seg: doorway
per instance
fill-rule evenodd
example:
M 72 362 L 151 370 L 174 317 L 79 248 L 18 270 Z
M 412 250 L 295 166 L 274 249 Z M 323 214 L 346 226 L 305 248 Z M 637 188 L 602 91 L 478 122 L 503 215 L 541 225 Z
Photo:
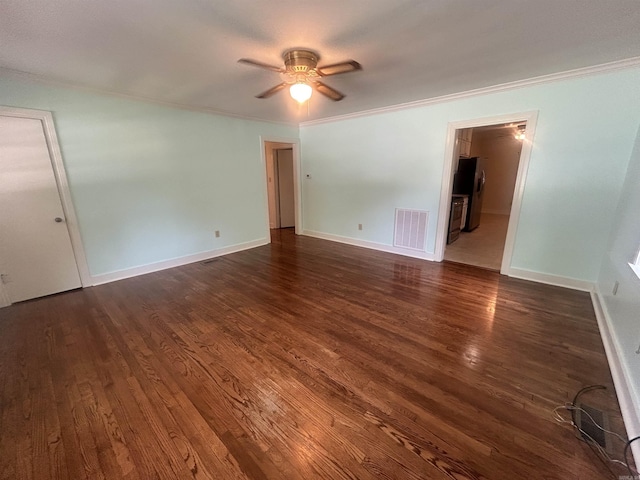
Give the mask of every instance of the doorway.
M 298 206 L 297 197 L 297 167 L 294 144 L 283 142 L 275 142 L 265 141 L 265 157 L 269 227 L 271 236 L 281 229 L 287 229 L 298 230 L 297 219 Z
M 275 228 L 295 228 L 295 213 L 293 163 L 293 151 L 291 147 L 284 149 L 275 149 L 273 153 L 274 182 L 275 214 Z
M 77 288 L 87 284 L 88 274 L 75 217 L 50 113 L 46 112 L 7 108 L 0 108 L 0 203 L 4 206 L 0 211 L 0 228 L 3 233 L 0 237 L 0 306 Z
M 443 177 L 443 194 L 440 212 L 446 223 L 440 225 L 436 248 L 436 259 L 468 264 L 509 274 L 513 247 L 536 120 L 537 112 L 449 124 L 448 152 L 449 158 Z

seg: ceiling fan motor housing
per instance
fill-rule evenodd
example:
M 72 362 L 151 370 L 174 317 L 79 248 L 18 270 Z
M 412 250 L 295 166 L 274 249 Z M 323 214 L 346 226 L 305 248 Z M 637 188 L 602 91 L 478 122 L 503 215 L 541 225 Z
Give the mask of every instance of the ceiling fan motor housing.
M 284 62 L 287 70 L 293 73 L 305 73 L 315 69 L 319 60 L 319 56 L 314 52 L 307 50 L 290 50 L 285 52 L 283 56 Z

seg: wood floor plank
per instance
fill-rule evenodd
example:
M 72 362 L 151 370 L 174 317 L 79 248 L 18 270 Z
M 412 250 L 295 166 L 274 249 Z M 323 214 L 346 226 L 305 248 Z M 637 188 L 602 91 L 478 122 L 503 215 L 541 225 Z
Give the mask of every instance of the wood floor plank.
M 173 378 L 194 402 L 195 408 L 201 413 L 204 420 L 213 431 L 218 439 L 227 438 L 230 430 L 240 439 L 245 433 L 234 414 L 235 398 L 232 391 L 231 401 L 227 400 L 228 391 L 220 388 L 216 389 L 222 382 L 213 376 L 207 367 L 197 358 L 193 363 L 189 363 L 189 356 L 184 354 L 189 347 L 183 343 L 175 343 L 178 339 L 171 329 L 162 324 L 160 318 L 153 314 L 151 319 L 159 328 L 156 332 L 151 332 L 145 327 L 134 320 L 126 324 L 120 324 L 121 331 L 128 332 L 128 337 L 135 337 L 136 334 L 145 339 L 145 344 L 157 353 L 157 358 L 162 369 L 171 373 L 165 378 Z M 246 465 L 250 460 L 251 455 L 246 455 L 241 458 L 225 459 L 223 463 L 225 467 L 238 467 L 243 461 Z M 260 455 L 261 451 L 255 444 L 251 444 L 248 449 Z M 241 478 L 243 472 L 231 473 Z M 233 478 L 227 471 L 227 478 Z M 225 455 L 224 451 L 218 454 Z M 146 314 L 140 317 L 146 318 Z M 208 382 L 212 385 L 210 389 Z M 267 448 L 264 444 L 263 450 Z M 222 446 L 225 451 L 227 447 Z M 234 446 L 239 442 L 235 441 Z
M 0 451 L 0 478 L 17 478 L 17 443 L 19 422 L 18 413 L 18 404 L 21 400 L 18 387 L 18 376 L 16 375 L 17 359 L 16 343 L 18 339 L 18 333 L 17 322 L 6 321 L 2 326 L 2 332 L 0 344 Z
M 332 479 L 600 479 L 626 474 L 602 463 L 570 427 L 554 422 L 552 409 L 570 400 L 578 389 L 592 383 L 608 387 L 596 401 L 618 431 L 624 430 L 589 294 L 503 277 L 497 273 L 456 264 L 439 264 L 303 237 L 276 230 L 272 244 L 204 262 L 0 308 L 0 479 L 68 478 L 141 480 L 182 478 L 239 480 Z
M 223 447 L 218 437 L 214 435 L 208 435 L 206 440 L 202 438 L 201 431 L 196 428 L 188 414 L 189 412 L 195 421 L 202 420 L 194 409 L 190 408 L 188 413 L 183 410 L 183 406 L 189 408 L 190 402 L 185 402 L 184 395 L 178 396 L 179 390 L 172 381 L 171 375 L 155 360 L 152 352 L 141 338 L 130 334 L 124 335 L 119 340 L 112 325 L 106 323 L 100 326 L 105 329 L 105 336 L 109 336 L 113 339 L 127 364 L 152 404 L 156 406 L 156 411 L 161 419 L 160 421 L 169 432 L 171 440 L 194 478 L 214 478 L 221 475 L 228 479 L 241 478 L 225 458 L 228 453 Z M 171 392 L 165 383 L 175 386 Z M 227 466 L 231 468 L 217 470 L 221 466 Z

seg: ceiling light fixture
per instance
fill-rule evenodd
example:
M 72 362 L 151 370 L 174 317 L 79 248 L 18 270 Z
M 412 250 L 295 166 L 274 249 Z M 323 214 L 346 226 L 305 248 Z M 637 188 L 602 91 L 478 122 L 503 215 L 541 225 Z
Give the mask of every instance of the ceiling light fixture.
M 291 96 L 301 104 L 309 100 L 314 90 L 333 101 L 340 101 L 346 96 L 318 79 L 325 77 L 353 72 L 362 70 L 362 66 L 354 60 L 350 60 L 321 67 L 316 66 L 320 57 L 316 52 L 305 49 L 292 49 L 284 52 L 283 56 L 284 66 L 277 66 L 246 58 L 238 59 L 239 63 L 279 73 L 282 79 L 281 83 L 259 94 L 256 98 L 264 99 L 270 97 L 284 89 L 289 88 Z
M 520 140 L 520 141 L 525 140 L 526 136 L 525 135 L 525 131 L 526 127 L 524 125 L 520 125 L 514 136 L 515 136 L 515 139 Z
M 309 100 L 312 94 L 312 87 L 307 83 L 303 81 L 299 81 L 290 86 L 290 93 L 291 97 L 301 104 Z

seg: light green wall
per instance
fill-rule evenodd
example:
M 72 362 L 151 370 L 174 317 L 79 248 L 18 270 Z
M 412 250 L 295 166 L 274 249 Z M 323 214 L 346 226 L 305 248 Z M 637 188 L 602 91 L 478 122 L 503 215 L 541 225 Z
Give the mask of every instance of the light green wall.
M 0 105 L 52 111 L 91 273 L 96 275 L 135 267 L 264 238 L 267 221 L 259 136 L 298 138 L 298 128 L 169 108 L 147 103 L 4 78 L 0 78 Z M 216 239 L 212 233 L 221 230 L 221 237 Z
M 512 263 L 514 268 L 594 282 L 598 273 L 640 117 L 640 68 L 521 88 L 426 106 L 302 127 L 300 133 L 304 174 L 312 176 L 303 182 L 304 229 L 388 245 L 392 244 L 394 213 L 395 207 L 423 209 L 430 212 L 427 251 L 435 252 L 436 227 L 444 162 L 447 125 L 451 122 L 535 110 L 539 111 L 538 126 L 530 163 Z M 363 231 L 356 230 L 359 223 L 363 223 Z
M 640 248 L 640 130 L 639 130 L 627 172 L 607 251 L 602 263 L 602 268 L 598 281 L 598 288 L 610 319 L 614 337 L 619 348 L 618 352 L 633 389 L 635 407 L 640 411 L 640 354 L 635 353 L 640 347 L 640 280 L 627 264 L 632 261 Z M 613 288 L 615 280 L 619 282 L 617 293 L 613 296 Z M 640 422 L 640 417 L 636 420 Z
M 512 267 L 589 281 L 596 280 L 640 118 L 640 68 L 557 82 L 426 106 L 300 128 L 303 172 L 312 175 L 302 183 L 304 229 L 392 245 L 394 208 L 399 207 L 424 209 L 431 212 L 427 248 L 433 253 L 444 160 L 445 139 L 448 122 L 539 109 L 538 125 L 525 192 Z M 0 77 L 0 105 L 48 110 L 53 112 L 91 273 L 97 275 L 263 238 L 266 214 L 259 136 L 298 138 L 298 128 L 174 109 L 151 104 Z M 218 228 L 223 235 L 216 240 L 211 233 Z

